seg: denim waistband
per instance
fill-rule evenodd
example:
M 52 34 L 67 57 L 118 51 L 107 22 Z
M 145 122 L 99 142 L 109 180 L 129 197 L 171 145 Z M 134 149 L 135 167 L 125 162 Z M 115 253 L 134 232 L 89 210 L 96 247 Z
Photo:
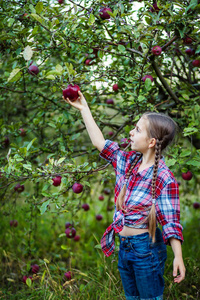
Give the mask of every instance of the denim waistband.
M 147 240 L 147 242 L 150 238 L 149 234 L 150 233 L 146 232 L 141 234 L 129 236 L 123 236 L 118 233 L 118 234 L 120 241 L 124 241 L 137 242 Z

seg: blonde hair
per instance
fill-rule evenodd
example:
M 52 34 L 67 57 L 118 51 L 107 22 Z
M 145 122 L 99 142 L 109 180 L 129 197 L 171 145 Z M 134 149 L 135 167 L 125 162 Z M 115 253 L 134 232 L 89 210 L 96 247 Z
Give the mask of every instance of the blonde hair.
M 142 118 L 147 118 L 149 125 L 147 128 L 147 133 L 150 138 L 156 138 L 155 151 L 155 158 L 151 185 L 152 203 L 151 207 L 145 211 L 149 210 L 149 214 L 140 224 L 148 222 L 149 226 L 149 233 L 152 238 L 152 241 L 155 242 L 156 220 L 156 209 L 155 205 L 156 199 L 156 183 L 158 171 L 159 162 L 161 157 L 162 150 L 164 150 L 173 140 L 175 136 L 177 128 L 177 124 L 168 116 L 164 114 L 152 112 L 147 112 L 142 115 Z M 125 176 L 125 181 L 123 186 L 120 192 L 116 202 L 116 206 L 117 210 L 121 210 L 126 212 L 125 204 L 124 203 L 126 191 L 126 184 L 134 168 L 142 156 L 141 153 L 136 159 Z

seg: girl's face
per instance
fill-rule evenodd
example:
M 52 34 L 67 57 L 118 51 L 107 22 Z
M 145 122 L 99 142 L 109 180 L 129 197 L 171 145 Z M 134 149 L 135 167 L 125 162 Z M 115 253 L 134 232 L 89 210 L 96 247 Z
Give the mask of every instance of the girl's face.
M 149 138 L 146 127 L 149 126 L 149 123 L 147 118 L 143 117 L 141 118 L 140 118 L 135 127 L 135 128 L 130 131 L 131 147 L 132 150 L 140 152 L 144 154 L 145 153 L 146 153 L 151 146 L 152 138 Z

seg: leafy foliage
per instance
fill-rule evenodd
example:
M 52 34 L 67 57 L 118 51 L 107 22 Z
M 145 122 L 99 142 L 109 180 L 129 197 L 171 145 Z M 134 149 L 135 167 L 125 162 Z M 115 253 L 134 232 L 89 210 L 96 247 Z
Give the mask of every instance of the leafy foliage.
M 62 90 L 70 83 L 79 85 L 88 102 L 94 117 L 106 138 L 110 138 L 109 134 L 112 130 L 112 139 L 120 143 L 121 138 L 128 137 L 129 132 L 142 113 L 146 111 L 158 111 L 170 115 L 179 125 L 179 138 L 166 155 L 166 162 L 180 182 L 181 204 L 187 214 L 187 207 L 199 199 L 200 136 L 199 67 L 194 67 L 192 61 L 200 59 L 200 44 L 199 20 L 200 4 L 198 0 L 184 1 L 157 1 L 158 10 L 153 9 L 153 1 L 84 1 L 62 1 L 50 0 L 34 1 L 1 1 L 0 36 L 0 133 L 0 179 L 1 211 L 3 218 L 15 218 L 18 214 L 18 209 L 22 211 L 29 226 L 25 230 L 22 240 L 26 246 L 27 256 L 32 258 L 37 251 L 34 245 L 37 241 L 36 227 L 38 219 L 51 215 L 55 216 L 50 226 L 56 225 L 56 219 L 67 215 L 70 222 L 77 226 L 80 225 L 81 204 L 88 202 L 94 207 L 93 215 L 89 217 L 91 230 L 97 231 L 93 216 L 101 212 L 104 217 L 104 228 L 112 220 L 112 191 L 101 204 L 97 201 L 98 196 L 105 188 L 113 190 L 115 177 L 111 168 L 99 159 L 98 152 L 92 146 L 79 113 L 62 100 Z M 76 181 L 84 185 L 84 191 L 79 195 L 74 194 L 71 188 Z M 101 19 L 99 12 L 102 7 L 111 7 L 110 19 Z M 192 181 L 183 182 L 180 174 L 190 169 L 193 173 Z M 157 45 L 163 48 L 160 56 L 154 56 L 150 50 Z M 52 185 L 52 179 L 62 175 L 61 185 L 56 187 Z M 29 66 L 37 66 L 40 71 L 37 75 L 29 71 Z M 16 184 L 24 185 L 24 191 L 15 191 Z M 146 74 L 154 77 L 153 83 L 150 79 L 141 80 Z M 114 98 L 114 104 L 107 104 L 106 99 Z M 119 84 L 118 92 L 112 89 L 113 84 Z M 91 64 L 85 64 L 86 59 L 91 59 Z M 57 253 L 56 246 L 51 252 Z

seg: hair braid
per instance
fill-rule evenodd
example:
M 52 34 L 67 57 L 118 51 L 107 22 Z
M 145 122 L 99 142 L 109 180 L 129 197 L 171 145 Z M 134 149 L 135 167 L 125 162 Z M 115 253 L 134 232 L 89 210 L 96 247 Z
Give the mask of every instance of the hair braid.
M 155 161 L 153 171 L 152 182 L 151 186 L 152 190 L 152 205 L 148 216 L 149 228 L 149 232 L 153 242 L 155 242 L 156 221 L 156 217 L 155 200 L 155 194 L 157 175 L 158 171 L 158 167 L 161 155 L 162 140 L 156 140 L 155 151 Z
M 136 159 L 128 171 L 125 176 L 125 180 L 122 188 L 120 191 L 120 192 L 116 201 L 116 208 L 117 210 L 121 210 L 123 207 L 124 200 L 126 192 L 126 184 L 132 172 L 132 171 L 142 156 L 142 154 L 140 154 Z

